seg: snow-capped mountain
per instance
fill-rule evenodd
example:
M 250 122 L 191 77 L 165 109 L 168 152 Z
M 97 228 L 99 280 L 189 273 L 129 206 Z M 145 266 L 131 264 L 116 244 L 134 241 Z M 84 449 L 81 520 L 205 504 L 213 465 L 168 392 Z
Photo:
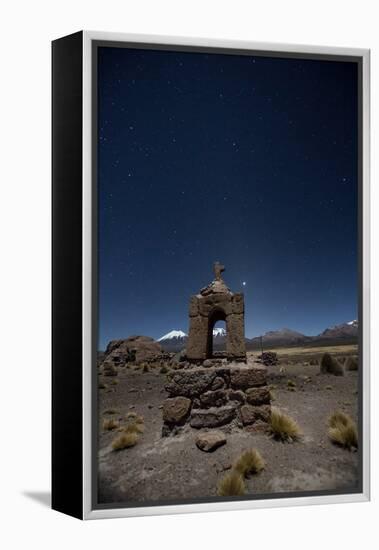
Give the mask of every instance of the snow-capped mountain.
M 181 330 L 172 330 L 166 334 L 161 337 L 157 340 L 165 351 L 173 352 L 182 350 L 185 346 L 188 338 L 187 334 Z M 225 343 L 226 330 L 221 327 L 213 328 L 214 345 L 218 347 Z
M 220 327 L 221 328 L 214 328 L 213 331 L 213 337 L 225 337 L 226 335 L 226 330 L 224 328 Z
M 317 337 L 323 339 L 341 339 L 356 338 L 358 335 L 358 320 L 354 320 L 344 323 L 330 327 L 325 330 Z
M 159 337 L 158 342 L 161 342 L 165 340 L 176 340 L 180 339 L 187 338 L 187 334 L 184 332 L 180 330 L 173 330 L 168 333 L 164 335 L 160 338 Z

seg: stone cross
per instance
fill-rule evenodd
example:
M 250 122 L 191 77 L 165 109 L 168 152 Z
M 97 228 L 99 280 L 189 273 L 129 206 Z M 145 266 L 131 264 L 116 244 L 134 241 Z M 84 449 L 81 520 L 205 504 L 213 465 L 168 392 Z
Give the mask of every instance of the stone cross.
M 214 263 L 214 271 L 216 280 L 222 280 L 221 273 L 225 271 L 225 267 L 217 261 L 217 262 Z

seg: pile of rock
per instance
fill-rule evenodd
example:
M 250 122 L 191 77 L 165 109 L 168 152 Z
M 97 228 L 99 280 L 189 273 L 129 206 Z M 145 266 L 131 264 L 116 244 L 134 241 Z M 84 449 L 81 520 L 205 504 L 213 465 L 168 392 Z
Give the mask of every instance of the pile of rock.
M 265 368 L 261 366 L 241 366 L 234 364 L 205 367 L 195 367 L 191 369 L 171 371 L 168 375 L 168 380 L 165 388 L 169 396 L 163 403 L 163 423 L 162 436 L 178 433 L 181 427 L 188 423 L 193 428 L 214 428 L 224 426 L 231 426 L 244 427 L 253 431 L 265 428 L 270 419 L 270 394 L 267 384 L 267 373 Z
M 108 365 L 112 365 L 116 368 L 124 365 L 128 363 L 132 363 L 137 365 L 143 363 L 158 363 L 171 360 L 171 355 L 163 352 L 160 344 L 152 338 L 145 336 L 132 336 L 126 339 L 114 340 L 109 343 L 106 349 L 103 360 L 103 365 L 104 369 Z
M 278 358 L 277 353 L 269 351 L 267 352 L 263 352 L 258 358 L 262 364 L 263 363 L 265 366 L 269 366 L 278 364 L 279 362 Z

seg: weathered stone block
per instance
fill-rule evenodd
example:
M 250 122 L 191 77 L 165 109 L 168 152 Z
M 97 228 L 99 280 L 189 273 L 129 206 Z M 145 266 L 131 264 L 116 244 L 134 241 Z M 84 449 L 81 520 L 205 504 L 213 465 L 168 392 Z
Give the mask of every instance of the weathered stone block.
M 244 298 L 242 293 L 235 293 L 232 299 L 232 313 L 241 314 L 245 313 L 244 312 Z
M 216 376 L 216 377 L 212 383 L 211 388 L 211 390 L 216 390 L 224 388 L 226 384 L 225 383 L 224 379 L 220 376 Z
M 175 396 L 196 397 L 208 390 L 211 387 L 212 383 L 216 377 L 216 371 L 212 369 L 202 369 L 195 369 L 176 371 L 170 372 L 167 376 L 168 382 L 165 388 L 170 396 Z
M 191 400 L 185 397 L 180 396 L 178 397 L 170 398 L 166 399 L 163 403 L 163 421 L 168 424 L 183 424 L 186 420 L 189 414 L 191 407 Z
M 229 390 L 229 400 L 231 401 L 235 401 L 241 403 L 245 403 L 246 399 L 246 397 L 245 393 L 241 390 Z
M 258 421 L 262 421 L 268 423 L 270 420 L 271 410 L 270 406 L 266 405 L 256 406 L 245 404 L 240 409 L 240 414 L 243 425 L 249 425 L 253 424 Z
M 189 316 L 192 317 L 199 315 L 198 299 L 196 296 L 192 296 L 190 300 L 189 309 Z
M 231 381 L 231 387 L 234 389 L 242 389 L 244 390 L 250 387 L 253 387 L 266 385 L 267 372 L 266 368 L 262 367 L 235 367 L 230 371 Z
M 200 396 L 200 400 L 201 406 L 205 408 L 216 407 L 220 407 L 226 404 L 227 400 L 227 394 L 226 390 L 219 389 L 214 391 L 208 391 L 201 395 Z
M 229 423 L 235 418 L 236 414 L 236 406 L 224 406 L 224 407 L 205 409 L 193 409 L 191 412 L 190 425 L 194 428 L 211 428 L 221 426 Z
M 263 386 L 265 387 L 249 388 L 246 390 L 247 402 L 252 405 L 261 405 L 270 403 L 270 392 L 267 386 Z

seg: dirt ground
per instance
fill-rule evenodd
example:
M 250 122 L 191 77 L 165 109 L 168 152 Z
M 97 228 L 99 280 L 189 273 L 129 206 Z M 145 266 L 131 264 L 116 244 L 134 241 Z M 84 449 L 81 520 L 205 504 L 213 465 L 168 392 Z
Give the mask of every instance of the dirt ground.
M 178 436 L 162 437 L 162 402 L 167 396 L 164 389 L 166 375 L 156 370 L 147 372 L 133 367 L 120 367 L 118 377 L 99 376 L 99 383 L 108 386 L 99 390 L 98 503 L 129 503 L 216 498 L 217 484 L 242 452 L 252 448 L 258 449 L 266 463 L 265 471 L 246 480 L 247 494 L 258 495 L 303 491 L 342 490 L 354 490 L 358 482 L 358 454 L 338 447 L 330 442 L 327 435 L 327 417 L 338 408 L 357 420 L 358 372 L 346 372 L 343 377 L 319 373 L 319 366 L 299 360 L 300 355 L 296 353 L 296 362 L 291 361 L 291 352 L 280 359 L 281 365 L 268 367 L 268 375 L 274 399 L 271 404 L 293 417 L 302 429 L 303 435 L 300 441 L 292 443 L 281 443 L 262 433 L 250 433 L 234 428 L 232 433 L 227 433 L 227 443 L 212 453 L 206 453 L 196 448 L 195 439 L 199 432 L 187 426 Z M 130 410 L 144 417 L 145 430 L 135 447 L 113 452 L 111 444 L 118 431 L 103 431 L 103 419 L 110 418 L 124 422 L 125 416 Z M 296 384 L 295 392 L 289 390 L 288 379 Z M 250 354 L 250 362 L 257 354 Z

